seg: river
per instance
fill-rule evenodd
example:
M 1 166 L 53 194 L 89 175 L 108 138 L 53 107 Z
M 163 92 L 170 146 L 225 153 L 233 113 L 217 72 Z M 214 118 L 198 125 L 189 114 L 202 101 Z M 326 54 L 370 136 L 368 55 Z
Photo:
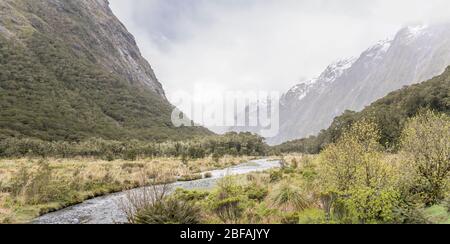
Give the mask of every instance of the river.
M 126 191 L 118 193 L 104 196 L 91 199 L 77 205 L 44 215 L 36 219 L 31 223 L 35 224 L 106 224 L 123 223 L 127 222 L 125 214 L 121 210 L 118 203 L 124 199 L 129 191 Z M 225 169 L 210 171 L 212 177 L 210 178 L 186 182 L 177 182 L 170 185 L 174 189 L 181 188 L 190 190 L 201 189 L 210 189 L 214 187 L 218 180 L 230 175 L 239 175 L 264 171 L 271 169 L 280 167 L 280 161 L 272 161 L 265 159 L 252 161 Z M 132 191 L 136 191 L 140 189 L 129 190 Z

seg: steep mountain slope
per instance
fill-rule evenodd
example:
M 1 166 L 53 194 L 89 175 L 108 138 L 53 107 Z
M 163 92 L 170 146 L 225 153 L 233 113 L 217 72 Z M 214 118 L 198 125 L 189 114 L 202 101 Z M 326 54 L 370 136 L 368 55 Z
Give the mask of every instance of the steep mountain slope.
M 173 107 L 166 99 L 162 88 L 149 64 L 141 55 L 133 37 L 113 14 L 107 0 L 48 0 L 44 1 L 22 0 L 1 0 L 0 8 L 0 138 L 9 136 L 34 137 L 46 140 L 79 140 L 91 137 L 122 140 L 129 139 L 154 139 L 181 138 L 210 133 L 206 130 L 201 128 L 173 128 L 170 118 Z
M 347 111 L 342 115 L 335 118 L 331 126 L 327 129 L 322 131 L 317 137 L 313 137 L 287 142 L 274 148 L 281 152 L 294 152 L 317 153 L 325 146 L 336 141 L 345 129 L 349 128 L 353 122 L 363 119 L 375 120 L 378 124 L 381 130 L 381 139 L 380 143 L 391 149 L 395 149 L 398 143 L 401 132 L 406 121 L 424 109 L 429 109 L 438 112 L 446 113 L 450 115 L 450 65 L 443 74 L 425 82 L 400 89 L 375 102 L 360 112 Z
M 429 79 L 443 72 L 450 63 L 450 24 L 437 24 L 439 25 L 407 27 L 398 32 L 393 40 L 381 41 L 361 54 L 359 58 L 355 59 L 343 60 L 329 66 L 320 77 L 305 84 L 301 84 L 293 88 L 282 98 L 280 115 L 281 125 L 280 134 L 274 138 L 269 138 L 270 144 L 278 144 L 285 141 L 317 134 L 321 130 L 328 127 L 336 116 L 340 115 L 346 110 L 359 111 L 374 101 L 397 89 Z

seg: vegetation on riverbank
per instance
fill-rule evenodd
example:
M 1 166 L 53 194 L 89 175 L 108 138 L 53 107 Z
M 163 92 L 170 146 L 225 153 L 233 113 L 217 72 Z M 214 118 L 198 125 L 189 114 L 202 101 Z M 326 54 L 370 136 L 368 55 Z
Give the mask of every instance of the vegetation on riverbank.
M 423 223 L 450 223 L 450 116 L 425 111 L 416 117 L 407 121 L 401 134 L 399 150 L 396 154 L 388 153 L 380 142 L 380 129 L 377 123 L 369 120 L 361 120 L 345 131 L 336 142 L 326 147 L 320 155 L 314 156 L 291 155 L 285 158 L 283 168 L 262 173 L 254 173 L 246 176 L 227 178 L 221 181 L 215 190 L 208 192 L 178 190 L 174 195 L 161 198 L 141 208 L 137 208 L 130 218 L 132 223 L 192 223 L 183 218 L 170 219 L 170 216 L 186 216 L 180 213 L 190 212 L 189 221 L 201 223 L 289 223 L 315 224 L 319 223 L 346 224 L 378 224 L 393 223 L 400 224 Z
M 172 157 L 180 158 L 184 160 L 195 159 L 199 159 L 211 156 L 218 159 L 226 155 L 236 156 L 265 156 L 268 150 L 268 146 L 264 142 L 262 137 L 248 133 L 228 133 L 224 135 L 210 136 L 183 141 L 169 141 L 161 143 L 134 140 L 130 141 L 114 141 L 95 138 L 79 142 L 71 142 L 61 141 L 49 142 L 36 139 L 22 138 L 24 139 L 6 138 L 0 141 L 0 157 L 7 158 L 32 157 L 51 157 L 58 158 L 91 157 L 98 158 L 111 161 L 116 159 L 135 160 L 140 158 L 165 157 L 171 158 Z
M 57 159 L 49 158 L 45 159 L 31 158 L 9 159 L 0 159 L 0 223 L 21 223 L 29 221 L 40 215 L 82 202 L 90 198 L 150 184 L 155 177 L 155 172 L 170 172 L 171 178 L 164 179 L 169 182 L 192 179 L 198 176 L 203 176 L 199 172 L 206 172 L 213 169 L 230 167 L 253 159 L 245 156 L 239 157 L 226 156 L 219 159 L 211 157 L 207 157 L 200 159 L 181 160 L 180 158 L 148 158 L 131 161 L 123 160 L 116 160 L 110 161 L 92 158 L 81 157 L 77 158 Z M 208 177 L 207 173 L 202 177 Z
M 302 223 L 361 223 L 365 224 L 388 223 L 448 223 L 450 215 L 449 207 L 450 193 L 450 116 L 424 110 L 417 116 L 407 121 L 400 136 L 398 151 L 394 154 L 380 144 L 381 131 L 379 125 L 372 120 L 363 119 L 354 123 L 349 129 L 345 130 L 336 142 L 327 146 L 319 155 L 285 155 L 281 169 L 235 177 L 228 177 L 219 182 L 217 188 L 207 192 L 178 190 L 173 194 L 168 190 L 160 192 L 161 187 L 147 188 L 147 193 L 130 196 L 123 204 L 130 223 Z M 193 180 L 209 176 L 198 174 L 212 169 L 228 167 L 252 159 L 248 157 L 232 157 L 214 153 L 218 148 L 226 148 L 225 152 L 244 152 L 243 148 L 258 148 L 257 144 L 243 144 L 230 140 L 215 144 L 205 139 L 205 144 L 183 144 L 206 154 L 176 154 L 178 157 L 137 157 L 132 160 L 102 158 L 103 151 L 98 147 L 91 150 L 98 154 L 88 154 L 91 158 L 86 157 L 55 159 L 50 158 L 42 159 L 35 158 L 5 159 L 0 160 L 0 221 L 8 223 L 26 222 L 41 214 L 68 206 L 96 196 L 146 185 L 162 184 L 175 181 Z M 161 150 L 160 153 L 193 152 L 185 149 L 172 151 Z M 160 148 L 179 148 L 173 146 Z

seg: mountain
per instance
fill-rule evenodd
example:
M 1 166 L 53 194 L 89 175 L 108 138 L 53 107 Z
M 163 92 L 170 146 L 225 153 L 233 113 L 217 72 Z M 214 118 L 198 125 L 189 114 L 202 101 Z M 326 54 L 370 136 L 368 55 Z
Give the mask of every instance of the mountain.
M 416 115 L 424 109 L 428 109 L 450 115 L 450 65 L 444 73 L 425 82 L 406 87 L 391 93 L 375 102 L 360 112 L 347 111 L 342 115 L 335 118 L 331 126 L 327 129 L 320 132 L 318 136 L 311 137 L 287 142 L 275 147 L 274 150 L 285 153 L 290 152 L 317 153 L 326 145 L 337 141 L 341 134 L 356 121 L 364 119 L 369 120 L 374 120 L 378 124 L 381 131 L 381 139 L 380 143 L 390 149 L 395 150 L 405 123 L 408 119 Z
M 297 85 L 288 91 L 280 100 L 280 132 L 278 136 L 267 139 L 270 144 L 279 144 L 283 142 L 316 134 L 330 125 L 335 117 L 340 115 L 347 110 L 360 111 L 373 102 L 402 87 L 420 82 L 442 73 L 450 63 L 450 23 L 421 26 L 406 27 L 400 30 L 392 40 L 384 40 L 369 48 L 358 57 L 340 60 L 328 66 L 319 77 Z M 250 131 L 257 132 L 260 128 L 238 128 L 239 131 Z
M 31 137 L 46 140 L 80 140 L 92 137 L 121 140 L 133 139 L 146 140 L 162 140 L 170 138 L 178 139 L 211 133 L 204 128 L 175 128 L 171 123 L 171 115 L 173 107 L 167 100 L 163 89 L 149 64 L 141 55 L 134 38 L 112 12 L 107 0 L 47 0 L 43 1 L 25 0 L 0 0 L 0 138 L 9 137 Z

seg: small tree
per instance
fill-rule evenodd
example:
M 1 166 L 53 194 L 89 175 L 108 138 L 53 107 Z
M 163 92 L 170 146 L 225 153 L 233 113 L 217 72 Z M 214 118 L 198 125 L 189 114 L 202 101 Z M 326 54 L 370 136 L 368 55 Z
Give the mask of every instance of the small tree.
M 394 166 L 385 162 L 383 156 L 379 142 L 380 137 L 380 133 L 376 124 L 371 121 L 363 120 L 354 124 L 350 129 L 345 132 L 337 142 L 328 146 L 323 152 L 320 157 L 319 180 L 324 194 L 322 199 L 328 199 L 333 201 L 324 205 L 327 216 L 334 216 L 338 220 L 345 223 L 383 223 L 392 221 L 393 210 L 398 199 L 398 195 L 392 186 L 396 183 L 396 172 Z
M 410 190 L 413 194 L 421 196 L 424 201 L 428 206 L 439 202 L 444 199 L 449 190 L 450 176 L 450 117 L 444 114 L 439 114 L 429 111 L 425 111 L 414 118 L 409 120 L 403 132 L 401 142 L 401 148 L 406 159 L 403 164 L 403 171 L 404 179 Z
M 377 125 L 371 121 L 363 120 L 356 123 L 347 131 L 346 131 L 336 143 L 328 146 L 321 155 L 320 177 L 325 189 L 329 191 L 347 191 L 356 187 L 361 186 L 375 188 L 383 187 L 392 183 L 393 169 L 391 165 L 386 164 L 383 160 L 383 155 L 381 151 L 381 146 L 378 142 L 380 137 L 379 131 Z

